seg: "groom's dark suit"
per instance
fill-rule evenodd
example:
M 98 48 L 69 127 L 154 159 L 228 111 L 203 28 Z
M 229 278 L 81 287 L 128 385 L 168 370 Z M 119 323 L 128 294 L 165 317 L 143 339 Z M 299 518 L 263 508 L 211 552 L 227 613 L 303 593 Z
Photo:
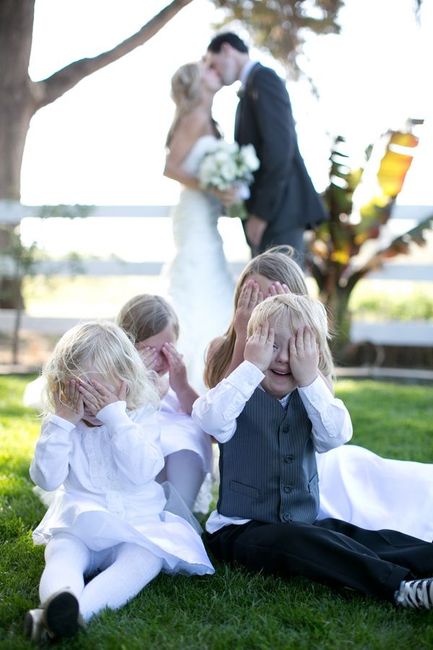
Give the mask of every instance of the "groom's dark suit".
M 241 145 L 253 143 L 260 161 L 260 165 L 251 188 L 251 196 L 246 202 L 248 213 L 265 220 L 268 224 L 258 249 L 252 250 L 253 254 L 257 254 L 277 244 L 290 244 L 296 247 L 303 230 L 313 227 L 327 218 L 326 211 L 310 179 L 298 147 L 294 121 L 289 97 L 284 83 L 272 69 L 256 64 L 250 71 L 237 108 L 235 128 L 235 140 Z

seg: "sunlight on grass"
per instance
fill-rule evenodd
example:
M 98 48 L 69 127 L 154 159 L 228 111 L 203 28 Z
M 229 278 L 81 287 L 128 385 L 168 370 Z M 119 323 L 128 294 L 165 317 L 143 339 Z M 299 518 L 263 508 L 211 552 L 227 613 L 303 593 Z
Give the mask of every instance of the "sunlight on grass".
M 365 320 L 433 320 L 433 282 L 390 281 L 366 280 L 358 283 L 353 292 L 350 302 L 350 309 L 358 319 Z

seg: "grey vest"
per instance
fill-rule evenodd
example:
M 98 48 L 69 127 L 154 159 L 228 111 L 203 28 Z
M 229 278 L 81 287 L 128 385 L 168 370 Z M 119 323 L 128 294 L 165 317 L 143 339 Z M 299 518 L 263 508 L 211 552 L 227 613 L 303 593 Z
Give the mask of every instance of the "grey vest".
M 217 511 L 226 516 L 253 519 L 266 522 L 286 522 L 295 521 L 311 523 L 316 520 L 319 507 L 319 493 L 316 461 L 311 435 L 311 424 L 297 390 L 291 393 L 286 410 L 276 399 L 258 387 L 237 419 L 236 432 L 230 441 L 220 445 L 220 487 Z

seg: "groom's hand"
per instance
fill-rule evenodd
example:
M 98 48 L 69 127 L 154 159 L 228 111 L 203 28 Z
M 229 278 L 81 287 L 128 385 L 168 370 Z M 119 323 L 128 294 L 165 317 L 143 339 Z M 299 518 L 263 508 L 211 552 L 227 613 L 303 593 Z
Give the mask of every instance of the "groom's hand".
M 267 226 L 267 222 L 260 218 L 254 215 L 250 215 L 247 220 L 245 226 L 246 235 L 249 242 L 253 247 L 257 248 L 260 244 Z

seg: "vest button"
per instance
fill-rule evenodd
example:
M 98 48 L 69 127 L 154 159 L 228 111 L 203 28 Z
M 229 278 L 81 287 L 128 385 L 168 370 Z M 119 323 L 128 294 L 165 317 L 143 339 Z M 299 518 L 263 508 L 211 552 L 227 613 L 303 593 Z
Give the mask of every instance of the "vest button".
M 292 490 L 292 486 L 288 485 L 285 485 L 284 488 L 283 487 L 285 493 L 290 493 Z
M 292 520 L 290 513 L 284 513 L 282 517 L 283 521 L 287 522 L 291 522 Z
M 289 463 L 293 461 L 294 457 L 292 454 L 288 454 L 284 456 L 284 461 L 285 463 Z

